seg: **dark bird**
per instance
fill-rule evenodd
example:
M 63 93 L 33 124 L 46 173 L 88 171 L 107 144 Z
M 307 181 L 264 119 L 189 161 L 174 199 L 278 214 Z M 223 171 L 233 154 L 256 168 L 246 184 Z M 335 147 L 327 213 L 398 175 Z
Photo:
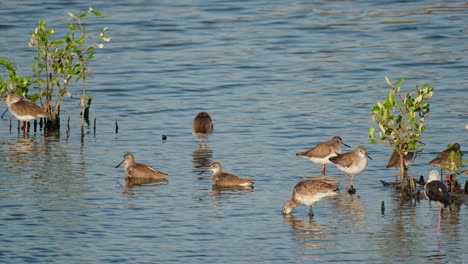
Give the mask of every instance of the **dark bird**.
M 433 202 L 437 202 L 439 205 L 439 212 L 437 232 L 437 236 L 439 236 L 440 230 L 440 226 L 442 209 L 448 206 L 450 203 L 448 191 L 445 185 L 441 182 L 441 178 L 440 173 L 432 169 L 429 174 L 429 178 L 427 182 L 424 187 L 424 194 L 427 199 Z

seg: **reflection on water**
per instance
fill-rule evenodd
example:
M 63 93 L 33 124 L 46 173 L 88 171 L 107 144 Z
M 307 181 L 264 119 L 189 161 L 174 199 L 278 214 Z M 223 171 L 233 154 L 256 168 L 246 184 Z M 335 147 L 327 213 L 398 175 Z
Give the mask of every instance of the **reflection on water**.
M 338 212 L 335 216 L 339 219 L 338 221 L 342 224 L 346 232 L 354 232 L 361 231 L 365 229 L 365 225 L 366 213 L 363 201 L 358 196 L 354 195 L 350 195 L 345 192 L 343 192 L 335 198 L 332 202 L 337 208 Z
M 122 193 L 125 196 L 130 197 L 134 197 L 135 193 L 134 189 L 137 188 L 150 187 L 157 186 L 168 185 L 169 181 L 166 179 L 160 179 L 156 180 L 152 179 L 142 179 L 127 177 L 125 177 L 125 182 L 124 189 Z
M 157 185 L 167 184 L 169 180 L 165 179 L 156 179 L 158 180 L 150 179 L 140 179 L 136 178 L 126 177 L 125 180 L 125 184 L 126 188 L 130 188 L 148 185 L 156 186 Z
M 193 167 L 194 169 L 205 168 L 209 167 L 209 166 L 212 162 L 212 157 L 213 153 L 211 149 L 207 148 L 198 148 L 192 151 L 192 159 Z M 194 172 L 201 172 L 201 170 L 194 170 Z
M 222 193 L 227 194 L 236 194 L 244 192 L 252 191 L 254 190 L 254 186 L 240 186 L 226 187 L 214 186 L 213 184 L 212 189 L 212 197 L 221 196 Z
M 38 143 L 32 139 L 26 138 L 15 139 L 11 140 L 6 143 L 7 148 L 6 149 L 8 155 L 5 155 L 5 158 L 9 165 L 10 166 L 16 166 L 22 164 L 33 162 L 35 158 L 39 155 Z
M 294 240 L 301 241 L 301 248 L 306 249 L 315 249 L 323 247 L 331 247 L 336 246 L 336 235 L 328 227 L 320 225 L 314 222 L 313 218 L 309 218 L 301 220 L 296 219 L 292 214 L 285 215 L 283 214 L 284 221 L 290 225 L 294 236 Z

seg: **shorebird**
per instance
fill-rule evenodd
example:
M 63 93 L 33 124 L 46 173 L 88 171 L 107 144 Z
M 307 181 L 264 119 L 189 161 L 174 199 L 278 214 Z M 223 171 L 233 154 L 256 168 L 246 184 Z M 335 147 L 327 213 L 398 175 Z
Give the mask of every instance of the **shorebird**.
M 23 100 L 20 95 L 14 93 L 7 96 L 6 102 L 8 106 L 9 110 L 17 119 L 25 122 L 24 129 L 25 133 L 29 132 L 28 131 L 28 127 L 29 121 L 40 118 L 47 117 L 48 115 L 44 110 L 35 104 L 29 101 Z
M 294 186 L 291 200 L 287 201 L 283 206 L 283 214 L 290 214 L 292 210 L 301 204 L 307 205 L 309 208 L 309 215 L 312 219 L 313 215 L 312 205 L 320 200 L 325 197 L 332 196 L 336 195 L 339 190 L 337 182 L 330 180 L 322 178 L 321 179 L 315 178 L 317 179 L 309 179 L 301 181 Z
M 122 163 L 125 163 L 125 171 L 128 177 L 133 178 L 153 180 L 159 180 L 164 179 L 169 175 L 165 173 L 163 173 L 147 165 L 135 162 L 134 155 L 130 153 L 126 153 L 123 157 L 124 158 L 115 168 L 119 167 Z
M 346 189 L 348 185 L 348 174 L 352 175 L 351 176 L 351 188 L 353 185 L 354 175 L 359 173 L 365 169 L 367 165 L 367 158 L 372 159 L 367 153 L 365 146 L 358 146 L 354 152 L 350 152 L 342 154 L 339 154 L 335 157 L 331 157 L 330 160 L 332 162 L 337 166 L 339 170 L 343 171 L 345 174 Z
M 398 178 L 398 172 L 400 168 L 400 158 L 397 152 L 395 151 L 394 150 L 386 166 L 386 168 L 396 167 L 395 176 L 395 182 L 397 182 Z M 412 151 L 407 151 L 403 156 L 403 158 L 405 165 L 406 168 L 412 167 L 411 166 L 416 158 L 416 150 Z
M 347 147 L 351 147 L 350 146 L 342 142 L 342 137 L 336 136 L 330 140 L 319 144 L 313 147 L 309 150 L 297 153 L 296 155 L 310 160 L 314 162 L 314 163 L 318 163 L 322 164 L 322 175 L 325 175 L 326 165 L 327 163 L 331 163 L 329 158 L 336 156 L 341 152 L 341 144 Z
M 439 212 L 437 232 L 438 237 L 440 233 L 440 225 L 442 209 L 446 207 L 450 204 L 449 195 L 446 187 L 441 181 L 441 177 L 439 173 L 435 170 L 431 170 L 429 174 L 429 178 L 427 182 L 424 187 L 424 194 L 427 199 L 431 201 L 439 203 Z
M 233 174 L 225 172 L 222 171 L 222 167 L 220 163 L 218 162 L 213 162 L 207 170 L 201 172 L 198 174 L 201 174 L 207 171 L 213 171 L 212 182 L 213 180 L 213 186 L 222 187 L 232 187 L 247 186 L 251 186 L 255 183 L 253 179 L 245 179 Z
M 452 189 L 454 185 L 450 177 L 449 172 L 455 173 L 456 169 L 461 166 L 462 158 L 462 153 L 460 150 L 460 144 L 454 143 L 451 147 L 439 153 L 437 157 L 429 162 L 429 165 L 438 167 L 446 171 L 446 181 L 450 183 Z
M 210 115 L 206 112 L 202 112 L 198 113 L 193 122 L 192 131 L 193 136 L 197 138 L 199 141 L 199 145 L 201 149 L 202 144 L 202 140 L 205 140 L 205 147 L 207 147 L 208 139 L 208 137 L 212 134 L 213 128 L 213 124 Z

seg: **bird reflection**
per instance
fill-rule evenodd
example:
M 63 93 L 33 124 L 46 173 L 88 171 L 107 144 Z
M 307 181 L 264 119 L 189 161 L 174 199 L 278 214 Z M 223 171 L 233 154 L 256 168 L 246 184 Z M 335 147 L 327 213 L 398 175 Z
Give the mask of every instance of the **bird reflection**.
M 339 222 L 343 225 L 344 231 L 349 233 L 357 231 L 356 228 L 359 230 L 365 227 L 365 211 L 364 204 L 360 198 L 355 196 L 349 195 L 346 193 L 340 195 L 331 201 L 336 205 L 338 212 L 336 216 Z
M 152 186 L 168 185 L 168 180 L 166 179 L 144 179 L 128 177 L 126 177 L 125 180 L 125 184 L 123 194 L 125 196 L 131 197 L 135 195 L 134 188 L 138 188 Z
M 304 218 L 304 220 L 299 220 L 295 218 L 292 214 L 283 214 L 284 222 L 290 224 L 292 230 L 295 236 L 295 240 L 302 241 L 304 242 L 303 247 L 306 248 L 317 248 L 327 246 L 336 246 L 336 238 L 334 238 L 334 232 L 330 232 L 326 227 L 321 225 L 314 222 L 313 218 Z
M 252 186 L 240 186 L 226 187 L 214 186 L 213 184 L 212 189 L 212 196 L 217 197 L 221 196 L 222 193 L 246 193 L 254 190 L 254 187 Z
M 208 148 L 201 149 L 197 148 L 192 153 L 192 159 L 193 167 L 194 169 L 205 168 L 209 167 L 212 162 L 212 150 Z
M 9 154 L 5 156 L 6 159 L 17 165 L 19 164 L 23 164 L 31 162 L 31 158 L 39 156 L 40 149 L 37 142 L 31 139 L 27 138 L 19 138 L 18 140 L 14 140 L 7 142 L 6 146 L 7 145 L 9 149 L 8 152 Z

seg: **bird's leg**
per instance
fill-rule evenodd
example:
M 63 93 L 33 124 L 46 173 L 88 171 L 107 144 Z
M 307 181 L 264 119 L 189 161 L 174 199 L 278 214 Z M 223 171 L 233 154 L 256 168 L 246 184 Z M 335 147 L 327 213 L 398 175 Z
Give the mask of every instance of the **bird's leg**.
M 398 181 L 398 169 L 396 169 L 395 172 L 395 183 L 399 182 Z
M 345 172 L 345 188 L 348 189 L 348 176 Z
M 449 171 L 446 171 L 446 184 L 448 185 L 450 182 L 450 193 L 451 195 L 454 187 L 454 186 L 453 182 L 449 174 Z
M 440 207 L 439 211 L 438 222 L 437 233 L 437 237 L 439 237 L 440 231 L 441 215 L 442 211 L 442 207 Z
M 351 186 L 353 186 L 354 175 L 351 175 Z
M 325 173 L 326 167 L 325 166 L 327 165 L 323 164 L 322 163 L 322 168 L 321 173 L 322 171 L 322 176 L 326 174 Z
M 313 213 L 312 206 L 309 206 L 309 217 L 311 218 L 315 215 Z

